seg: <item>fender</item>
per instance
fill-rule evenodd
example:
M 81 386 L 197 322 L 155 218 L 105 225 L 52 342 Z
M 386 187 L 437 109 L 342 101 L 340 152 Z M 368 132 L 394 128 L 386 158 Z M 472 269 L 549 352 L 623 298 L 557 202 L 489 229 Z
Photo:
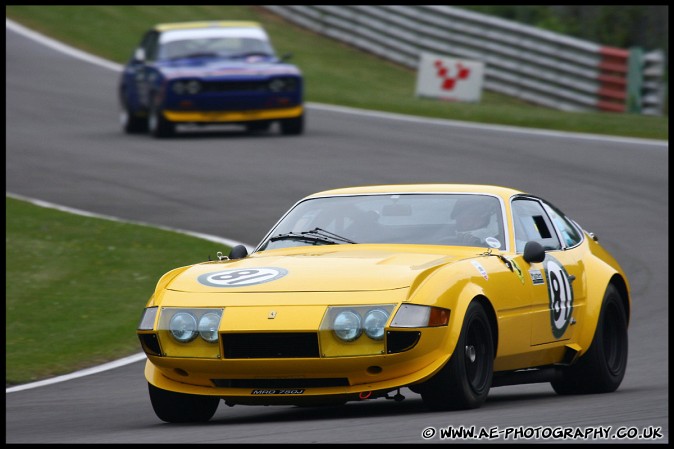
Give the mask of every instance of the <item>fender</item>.
M 157 283 L 154 292 L 147 303 L 145 307 L 150 307 L 155 305 L 156 299 L 160 298 L 163 293 L 172 280 L 181 273 L 191 267 L 189 266 L 184 266 L 182 267 L 175 268 L 162 275 L 162 276 Z
M 592 255 L 586 267 L 587 279 L 587 300 L 581 329 L 577 338 L 578 343 L 582 349 L 579 355 L 584 354 L 592 342 L 596 330 L 604 296 L 608 285 L 613 282 L 624 295 L 626 317 L 629 324 L 631 308 L 631 300 L 630 287 L 625 274 L 621 267 L 605 250 L 598 242 L 588 237 L 588 248 Z
M 467 259 L 441 267 L 433 271 L 433 275 L 425 277 L 410 294 L 408 301 L 417 304 L 423 304 L 451 309 L 446 340 L 444 345 L 448 352 L 447 361 L 451 357 L 458 341 L 466 312 L 469 305 L 475 298 L 480 297 L 487 298 L 483 283 L 487 282 L 478 273 L 475 268 Z M 468 280 L 464 274 L 473 271 L 478 275 Z M 489 265 L 485 259 L 484 266 Z

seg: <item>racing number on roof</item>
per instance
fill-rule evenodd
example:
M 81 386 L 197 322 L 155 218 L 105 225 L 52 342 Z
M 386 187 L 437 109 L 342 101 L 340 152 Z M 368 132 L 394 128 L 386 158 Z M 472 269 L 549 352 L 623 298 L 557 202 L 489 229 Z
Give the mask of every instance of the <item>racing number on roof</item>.
M 555 338 L 561 338 L 569 324 L 571 316 L 573 304 L 573 291 L 570 283 L 568 274 L 562 265 L 555 259 L 548 255 L 544 263 L 547 280 L 550 305 L 550 315 L 552 331 Z

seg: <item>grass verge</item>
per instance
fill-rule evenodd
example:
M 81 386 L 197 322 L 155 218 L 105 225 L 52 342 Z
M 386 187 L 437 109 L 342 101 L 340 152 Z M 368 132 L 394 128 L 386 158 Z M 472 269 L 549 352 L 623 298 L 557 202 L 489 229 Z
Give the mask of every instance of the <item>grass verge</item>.
M 229 248 L 224 245 L 177 233 L 144 226 L 76 215 L 38 206 L 12 198 L 6 199 L 6 385 L 19 384 L 62 374 L 115 359 L 141 351 L 135 330 L 143 308 L 161 275 L 173 268 L 206 260 L 218 251 L 228 254 Z

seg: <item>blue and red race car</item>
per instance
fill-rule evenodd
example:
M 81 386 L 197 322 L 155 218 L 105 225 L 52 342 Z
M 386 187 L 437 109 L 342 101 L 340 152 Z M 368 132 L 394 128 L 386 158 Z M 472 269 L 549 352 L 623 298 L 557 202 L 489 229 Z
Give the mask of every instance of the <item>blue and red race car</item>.
M 232 123 L 244 125 L 249 131 L 267 131 L 273 122 L 279 122 L 281 134 L 301 134 L 304 128 L 303 79 L 301 72 L 296 66 L 285 62 L 288 56 L 278 58 L 265 31 L 257 22 L 227 21 L 158 24 L 146 32 L 140 44 L 124 68 L 119 85 L 120 119 L 124 131 L 128 133 L 150 132 L 154 137 L 168 137 L 176 133 L 176 124 L 199 124 Z

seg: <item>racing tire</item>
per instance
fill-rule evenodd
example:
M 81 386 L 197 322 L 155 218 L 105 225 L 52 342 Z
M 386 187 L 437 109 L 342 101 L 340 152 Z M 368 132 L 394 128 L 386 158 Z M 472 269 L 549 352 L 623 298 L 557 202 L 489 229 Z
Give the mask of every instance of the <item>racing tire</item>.
M 428 381 L 419 388 L 424 404 L 433 410 L 448 410 L 471 409 L 480 407 L 485 401 L 492 384 L 494 359 L 494 342 L 490 325 L 486 312 L 479 302 L 473 301 L 467 309 L 459 338 L 454 352 L 445 366 Z
M 125 133 L 132 134 L 145 133 L 148 129 L 148 121 L 146 117 L 137 117 L 131 112 L 129 110 L 128 106 L 122 97 L 120 100 L 120 110 L 119 117 L 121 126 Z
M 157 417 L 163 421 L 171 423 L 205 422 L 210 420 L 215 413 L 219 404 L 220 398 L 213 396 L 204 396 L 179 393 L 161 389 L 148 383 L 150 399 L 154 410 Z
M 561 378 L 550 382 L 556 393 L 561 395 L 606 393 L 615 391 L 621 383 L 626 371 L 628 351 L 627 321 L 626 314 L 621 296 L 615 286 L 609 285 L 605 294 L 595 334 L 588 350 L 576 363 L 564 369 L 561 374 Z
M 304 127 L 304 116 L 303 114 L 296 118 L 280 120 L 280 127 L 282 135 L 298 135 L 303 133 Z
M 150 109 L 148 121 L 148 127 L 151 135 L 156 138 L 164 138 L 173 136 L 175 132 L 175 124 L 164 117 L 160 106 L 153 101 L 153 105 Z

